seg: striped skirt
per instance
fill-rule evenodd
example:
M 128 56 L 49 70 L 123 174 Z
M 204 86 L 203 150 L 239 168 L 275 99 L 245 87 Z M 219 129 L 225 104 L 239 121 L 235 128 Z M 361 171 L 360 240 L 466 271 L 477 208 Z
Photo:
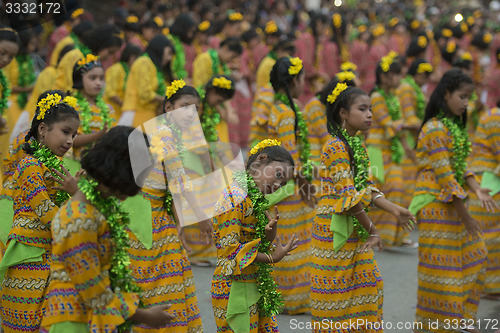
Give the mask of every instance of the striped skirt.
M 452 205 L 435 201 L 421 210 L 418 216 L 419 230 L 419 251 L 417 307 L 416 314 L 416 321 L 423 324 L 422 329 L 414 332 L 437 332 L 448 333 L 454 331 L 444 327 L 429 327 L 427 323 L 429 322 L 445 325 L 453 320 L 467 319 L 475 319 L 482 289 L 485 271 L 487 253 L 485 244 L 482 238 L 474 239 L 466 234 L 465 227 Z

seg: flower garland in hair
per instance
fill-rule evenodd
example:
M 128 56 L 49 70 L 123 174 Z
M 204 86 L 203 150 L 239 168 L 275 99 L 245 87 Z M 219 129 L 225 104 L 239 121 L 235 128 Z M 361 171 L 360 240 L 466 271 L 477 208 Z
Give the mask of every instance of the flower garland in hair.
M 219 66 L 222 66 L 224 76 L 225 75 L 230 75 L 231 73 L 230 69 L 228 68 L 226 64 L 221 64 L 219 57 L 216 50 L 214 49 L 210 49 L 207 51 L 212 61 L 212 69 L 213 75 L 215 75 L 219 74 Z
M 460 117 L 455 116 L 451 119 L 445 116 L 442 110 L 438 115 L 438 119 L 445 125 L 450 132 L 453 140 L 452 157 L 452 168 L 455 174 L 455 178 L 460 185 L 463 186 L 465 181 L 464 176 L 467 165 L 466 160 L 471 151 L 471 143 L 469 140 L 467 129 L 462 123 Z
M 3 115 L 8 106 L 8 97 L 10 96 L 11 92 L 9 82 L 7 78 L 4 73 L 3 69 L 0 69 L 0 84 L 2 88 L 2 94 L 0 100 L 0 116 L 4 116 Z
M 33 84 L 36 80 L 36 76 L 34 71 L 33 58 L 29 55 L 17 55 L 16 59 L 18 63 L 19 71 L 18 85 L 21 87 L 27 87 Z M 17 101 L 20 108 L 22 109 L 25 107 L 28 100 L 28 92 L 23 92 L 18 94 Z
M 387 106 L 389 115 L 392 121 L 400 120 L 402 116 L 399 100 L 395 95 L 391 93 L 387 93 L 382 89 L 377 86 L 374 90 L 381 94 L 385 101 Z M 401 163 L 403 157 L 403 153 L 398 149 L 399 145 L 400 137 L 398 132 L 391 140 L 392 161 L 397 164 Z
M 240 171 L 236 171 L 233 176 L 241 188 L 246 190 L 248 196 L 252 203 L 252 215 L 256 218 L 255 231 L 256 231 L 255 238 L 261 240 L 258 250 L 261 253 L 270 254 L 270 250 L 271 242 L 266 237 L 265 232 L 265 228 L 268 223 L 265 213 L 269 203 L 262 192 L 258 189 L 252 176 L 246 172 Z M 284 301 L 283 297 L 277 288 L 277 284 L 271 274 L 273 269 L 271 265 L 267 263 L 254 263 L 257 267 L 257 273 L 258 289 L 261 295 L 258 301 L 258 305 L 259 313 L 264 316 L 269 317 L 280 313 L 284 305 Z
M 123 88 L 125 91 L 126 84 L 130 70 L 130 68 L 126 62 L 121 61 L 119 62 L 123 69 L 125 73 Z
M 179 37 L 171 34 L 169 36 L 173 42 L 175 51 L 175 56 L 173 60 L 172 68 L 175 74 L 177 79 L 183 79 L 187 77 L 187 72 L 185 67 L 186 61 L 186 57 L 183 43 L 181 42 Z
M 81 126 L 84 134 L 92 133 L 91 124 L 93 116 L 92 112 L 92 108 L 90 104 L 86 98 L 82 95 L 79 90 L 75 95 L 77 99 L 78 103 L 81 121 L 80 127 Z M 101 118 L 101 125 L 100 129 L 102 130 L 106 124 L 111 128 L 112 122 L 110 115 L 110 110 L 108 106 L 103 99 L 100 93 L 96 98 L 96 106 L 99 110 L 99 115 Z
M 76 34 L 73 32 L 71 32 L 70 35 L 74 43 L 75 48 L 76 48 L 81 51 L 84 56 L 87 56 L 88 54 L 92 54 L 92 52 L 87 46 L 83 44 Z
M 420 86 L 417 84 L 412 76 L 408 75 L 407 77 L 402 80 L 403 81 L 407 83 L 414 89 L 416 96 L 416 113 L 417 117 L 421 120 L 423 120 L 425 115 L 425 109 L 426 103 L 425 96 L 422 91 Z
M 101 193 L 97 190 L 98 182 L 89 178 L 83 177 L 78 181 L 78 186 L 85 196 L 91 203 L 105 218 L 110 228 L 110 235 L 113 245 L 113 252 L 109 274 L 111 288 L 116 293 L 120 292 L 131 293 L 140 293 L 142 290 L 134 281 L 130 267 L 130 259 L 128 251 L 129 245 L 129 238 L 127 232 L 127 227 L 130 221 L 127 213 L 122 208 L 120 201 L 114 197 L 103 198 Z M 127 319 L 124 323 L 118 326 L 118 332 L 130 332 L 134 322 Z M 140 302 L 139 306 L 143 305 Z
M 200 87 L 197 90 L 200 96 L 202 102 L 203 108 L 203 112 L 200 118 L 200 121 L 205 138 L 207 142 L 216 142 L 218 139 L 218 135 L 216 130 L 216 126 L 220 123 L 220 115 L 215 108 L 209 106 L 205 99 L 206 93 L 204 89 Z
M 301 147 L 300 154 L 300 159 L 302 164 L 302 168 L 301 172 L 308 181 L 312 181 L 314 167 L 310 157 L 311 156 L 309 138 L 309 131 L 306 123 L 303 118 L 302 112 L 299 110 L 298 105 L 294 103 L 294 107 L 296 111 L 298 133 L 297 134 L 297 144 Z M 276 93 L 274 99 L 280 101 L 291 108 L 290 102 L 287 96 L 281 93 Z

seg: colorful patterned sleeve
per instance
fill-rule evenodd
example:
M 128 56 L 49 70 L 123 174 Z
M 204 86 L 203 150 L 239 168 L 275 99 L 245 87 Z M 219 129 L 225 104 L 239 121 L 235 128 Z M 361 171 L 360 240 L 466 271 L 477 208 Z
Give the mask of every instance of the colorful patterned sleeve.
M 419 125 L 420 121 L 416 114 L 416 94 L 412 86 L 406 83 L 402 83 L 400 87 L 397 91 L 397 95 L 399 99 L 403 117 L 404 121 L 406 125 Z
M 136 87 L 137 87 L 137 92 L 138 98 L 142 104 L 147 104 L 153 101 L 156 96 L 156 90 L 159 83 L 157 77 L 156 69 L 153 63 L 146 57 L 141 57 L 135 61 L 139 61 L 138 67 L 134 68 L 138 71 L 138 75 L 135 76 L 138 80 Z
M 110 233 L 107 223 L 102 215 L 88 207 L 84 210 L 79 212 L 72 212 L 78 202 L 64 206 L 53 223 L 53 260 L 63 266 L 89 314 L 88 319 L 91 332 L 110 332 L 134 314 L 138 306 L 138 295 L 133 293 L 124 293 L 111 289 L 108 269 L 103 268 L 101 260 L 105 253 L 112 250 L 103 243 L 99 242 L 99 238 L 104 239 L 109 239 Z
M 423 140 L 423 147 L 429 160 L 429 164 L 431 167 L 441 188 L 441 192 L 438 198 L 441 202 L 448 203 L 452 202 L 452 197 L 455 196 L 461 199 L 465 199 L 467 195 L 456 179 L 450 162 L 452 155 L 450 151 L 452 144 L 451 135 L 442 122 L 435 119 L 427 122 L 425 125 L 419 138 Z
M 231 194 L 227 194 L 227 191 L 224 192 L 224 198 L 216 205 L 216 212 L 222 212 L 214 218 L 214 232 L 216 235 L 216 243 L 218 255 L 217 266 L 220 267 L 222 274 L 227 275 L 238 275 L 242 274 L 243 269 L 250 265 L 256 258 L 260 244 L 260 239 L 255 239 L 248 242 L 243 242 L 245 230 L 245 220 L 251 211 L 250 203 L 248 198 L 243 198 L 239 191 L 231 186 Z
M 485 124 L 485 130 L 487 134 L 487 140 L 490 146 L 491 152 L 495 158 L 497 162 L 497 166 L 495 170 L 495 174 L 500 177 L 500 108 L 495 108 L 490 111 L 491 115 L 488 120 Z
M 272 105 L 269 116 L 268 129 L 269 138 L 271 138 L 279 140 L 284 148 L 291 154 L 295 162 L 295 169 L 300 170 L 301 163 L 298 157 L 297 149 L 295 141 L 295 115 L 289 107 L 282 103 Z
M 395 136 L 401 129 L 403 125 L 403 118 L 396 121 L 392 120 L 389 114 L 386 103 L 383 97 L 380 94 L 376 93 L 372 95 L 372 109 L 373 119 L 375 123 L 380 124 L 384 129 L 388 137 L 391 138 Z

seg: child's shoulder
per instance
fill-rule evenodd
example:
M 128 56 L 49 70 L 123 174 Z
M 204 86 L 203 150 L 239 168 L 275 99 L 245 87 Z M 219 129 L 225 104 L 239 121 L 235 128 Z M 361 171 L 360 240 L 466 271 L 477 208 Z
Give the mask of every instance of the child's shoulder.
M 18 169 L 20 173 L 21 173 L 28 170 L 36 168 L 41 168 L 44 166 L 42 162 L 34 156 L 28 154 L 18 162 Z
M 222 193 L 221 198 L 216 204 L 215 209 L 216 214 L 220 215 L 241 205 L 245 205 L 248 197 L 247 193 L 244 189 L 237 185 L 233 184 L 225 189 Z

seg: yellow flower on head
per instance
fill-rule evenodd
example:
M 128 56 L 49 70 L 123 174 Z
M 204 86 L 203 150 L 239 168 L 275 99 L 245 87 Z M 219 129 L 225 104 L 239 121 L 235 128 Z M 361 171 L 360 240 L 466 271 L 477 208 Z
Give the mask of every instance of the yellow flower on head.
M 252 155 L 256 154 L 260 151 L 267 147 L 278 146 L 282 145 L 281 144 L 281 142 L 275 139 L 266 139 L 261 141 L 251 149 L 250 154 Z
M 475 22 L 474 17 L 470 16 L 467 18 L 467 24 L 470 26 L 474 25 Z
M 351 81 L 355 79 L 356 77 L 354 73 L 350 71 L 344 71 L 336 74 L 337 79 L 341 82 Z
M 162 27 L 162 34 L 165 35 L 165 36 L 170 34 L 170 31 L 168 27 L 164 27 L 163 29 Z
M 433 31 L 429 30 L 427 30 L 426 33 L 428 40 L 432 40 L 434 39 L 434 35 Z
M 234 13 L 229 14 L 228 19 L 231 21 L 241 21 L 243 20 L 243 16 L 242 14 L 238 12 L 234 12 Z
M 210 23 L 209 21 L 204 21 L 202 22 L 198 25 L 198 29 L 201 31 L 205 31 L 209 29 L 211 24 Z
M 348 88 L 347 84 L 343 83 L 337 83 L 337 84 L 331 93 L 327 98 L 327 102 L 328 102 L 331 104 L 333 104 L 336 100 L 340 93 L 347 89 Z
M 265 28 L 265 33 L 268 34 L 272 34 L 277 32 L 278 31 L 278 27 L 275 21 L 270 21 L 266 23 Z
M 166 95 L 169 100 L 177 91 L 185 86 L 186 86 L 186 82 L 182 79 L 178 80 L 174 80 L 169 87 L 167 87 L 166 91 Z
M 224 77 L 217 77 L 212 79 L 212 84 L 214 87 L 218 87 L 224 89 L 230 90 L 231 88 L 231 81 L 227 79 Z
M 92 54 L 89 54 L 85 57 L 80 59 L 77 63 L 79 66 L 83 66 L 92 62 L 97 61 L 100 59 L 96 56 Z
M 432 73 L 433 69 L 433 66 L 429 63 L 422 63 L 418 65 L 417 69 L 417 73 Z
M 443 29 L 442 30 L 442 35 L 447 38 L 449 38 L 453 36 L 453 33 L 451 29 L 445 28 Z
M 476 10 L 473 12 L 473 16 L 476 18 L 480 18 L 482 15 L 482 14 L 480 10 Z
M 84 13 L 84 9 L 80 8 L 72 12 L 71 17 L 71 19 L 75 19 L 82 15 Z
M 367 30 L 367 26 L 365 25 L 360 25 L 358 28 L 358 32 L 361 33 L 365 32 Z
M 39 120 L 43 120 L 45 117 L 46 112 L 53 106 L 58 104 L 61 100 L 61 96 L 60 95 L 56 93 L 57 94 L 49 94 L 44 98 L 38 102 L 37 107 L 39 111 L 39 112 L 36 119 Z
M 397 17 L 393 17 L 388 23 L 390 27 L 394 27 L 395 25 L 399 23 L 399 19 Z
M 446 52 L 449 53 L 453 53 L 456 49 L 456 43 L 452 40 L 448 41 L 448 42 L 446 46 Z
M 468 32 L 469 28 L 468 30 L 468 25 L 464 22 L 463 21 L 460 23 L 460 27 L 461 31 L 465 33 L 466 32 Z
M 487 33 L 484 34 L 483 38 L 483 42 L 487 44 L 489 44 L 492 40 L 492 36 L 491 34 L 487 32 Z
M 127 23 L 137 23 L 138 21 L 138 17 L 136 16 L 128 16 L 126 20 Z
M 75 108 L 76 108 L 77 104 L 77 99 L 74 97 L 70 96 L 66 96 L 62 101 L 63 103 L 67 104 L 72 107 Z
M 357 65 L 351 62 L 345 62 L 341 64 L 340 69 L 343 71 L 353 71 L 357 70 Z
M 461 59 L 465 60 L 472 61 L 472 56 L 469 52 L 465 52 L 461 55 Z
M 392 51 L 391 50 L 388 54 L 381 59 L 381 63 L 380 64 L 383 71 L 384 72 L 388 72 L 394 60 L 398 55 L 396 52 Z
M 384 34 L 385 32 L 385 27 L 384 29 L 383 25 L 378 25 L 373 29 L 372 34 L 374 37 L 378 37 Z
M 415 20 L 412 21 L 410 25 L 411 29 L 415 30 L 419 28 L 420 28 L 421 24 L 421 22 L 420 21 L 415 19 Z
M 153 20 L 154 20 L 154 21 L 157 25 L 158 27 L 162 27 L 164 26 L 164 22 L 163 22 L 162 18 L 158 17 L 160 16 L 155 16 Z
M 297 57 L 293 57 L 295 58 L 290 58 L 290 61 L 291 65 L 288 69 L 288 73 L 293 76 L 299 74 L 303 67 L 303 64 L 301 59 Z
M 332 19 L 334 27 L 336 28 L 340 28 L 342 24 L 342 18 L 340 14 L 336 13 L 332 15 Z
M 123 40 L 125 37 L 124 33 L 122 30 L 120 33 L 116 34 L 116 33 L 112 35 L 119 38 Z
M 426 47 L 428 42 L 426 37 L 424 36 L 419 36 L 417 40 L 417 43 L 419 47 L 424 48 Z

